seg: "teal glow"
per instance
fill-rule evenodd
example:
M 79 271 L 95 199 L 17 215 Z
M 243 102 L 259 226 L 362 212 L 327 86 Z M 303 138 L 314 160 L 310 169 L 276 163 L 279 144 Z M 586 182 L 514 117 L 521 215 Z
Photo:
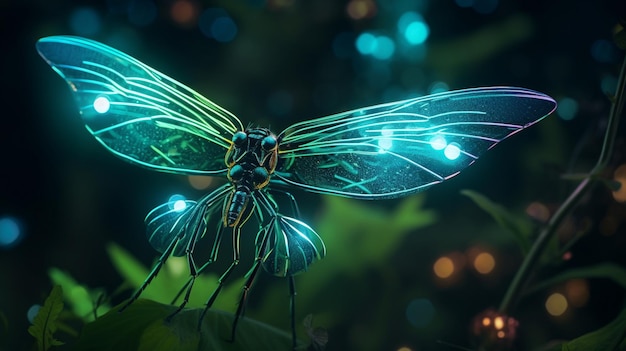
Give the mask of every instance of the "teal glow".
M 615 93 L 617 86 L 617 78 L 613 76 L 609 75 L 607 75 L 602 78 L 601 83 L 601 90 L 607 95 L 611 96 L 615 95 Z
M 573 99 L 568 97 L 564 97 L 558 101 L 557 110 L 557 114 L 562 118 L 560 119 L 569 120 L 573 119 L 576 115 L 578 111 L 578 105 L 577 101 Z
M 599 62 L 604 63 L 609 63 L 613 61 L 617 55 L 616 54 L 614 45 L 610 41 L 603 39 L 601 39 L 594 42 L 591 47 L 591 54 L 594 59 Z
M 460 156 L 461 152 L 459 145 L 455 143 L 454 143 L 447 145 L 444 150 L 444 154 L 446 158 L 450 160 L 454 160 L 458 158 Z
M 185 200 L 178 200 L 174 202 L 173 206 L 173 210 L 176 211 L 183 211 L 187 206 Z
M 415 299 L 410 302 L 406 309 L 406 316 L 411 325 L 417 328 L 421 328 L 426 327 L 431 323 L 434 318 L 435 314 L 435 309 L 431 301 L 423 298 L 418 298 L 420 299 Z
M 0 247 L 9 247 L 17 243 L 21 236 L 20 229 L 18 225 L 17 221 L 9 217 L 0 218 Z
M 101 28 L 101 22 L 100 17 L 97 12 L 93 9 L 89 7 L 82 7 L 73 11 L 70 16 L 69 25 L 72 31 L 76 34 L 89 36 L 97 34 Z
M 399 33 L 404 36 L 408 43 L 412 45 L 416 45 L 423 44 L 426 40 L 430 34 L 430 30 L 428 26 L 425 22 L 423 18 L 420 14 L 413 12 L 407 12 L 402 15 L 398 21 L 397 25 Z
M 356 47 L 359 52 L 363 55 L 368 55 L 373 54 L 376 49 L 377 43 L 377 38 L 373 34 L 365 32 L 359 35 L 356 40 Z
M 428 91 L 429 94 L 434 94 L 449 91 L 449 87 L 447 83 L 439 81 L 435 82 L 434 82 L 429 86 Z
M 435 135 L 437 136 L 433 136 L 430 140 L 430 146 L 435 150 L 442 150 L 447 147 L 447 142 L 445 138 L 441 135 Z
M 376 38 L 376 43 L 373 53 L 372 51 L 372 56 L 380 60 L 386 60 L 392 57 L 395 51 L 395 44 L 389 37 L 385 36 L 380 36 Z
M 386 151 L 391 149 L 393 145 L 393 141 L 391 137 L 394 134 L 392 129 L 383 129 L 382 128 L 381 133 L 382 138 L 378 139 L 379 153 L 383 153 Z
M 185 197 L 179 194 L 173 194 L 168 200 L 168 207 L 173 210 L 176 211 L 181 211 L 185 209 L 186 207 Z
M 110 108 L 110 102 L 108 98 L 104 96 L 99 96 L 101 97 L 98 97 L 94 100 L 93 105 L 95 111 L 101 114 L 108 112 Z
M 27 310 L 27 318 L 30 323 L 33 324 L 34 319 L 38 313 L 42 306 L 37 304 L 33 305 Z

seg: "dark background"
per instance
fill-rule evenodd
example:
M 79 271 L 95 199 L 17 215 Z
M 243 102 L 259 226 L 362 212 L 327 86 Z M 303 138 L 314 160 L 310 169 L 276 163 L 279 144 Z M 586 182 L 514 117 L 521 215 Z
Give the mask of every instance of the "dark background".
M 144 238 L 143 216 L 175 192 L 193 199 L 204 193 L 191 188 L 184 177 L 151 172 L 120 161 L 97 144 L 83 128 L 66 85 L 37 54 L 34 44 L 39 37 L 62 34 L 83 35 L 113 46 L 198 91 L 238 116 L 244 122 L 271 127 L 276 133 L 294 122 L 350 109 L 429 93 L 434 82 L 443 82 L 451 89 L 495 85 L 521 86 L 544 92 L 558 100 L 568 97 L 579 103 L 574 119 L 564 121 L 558 113 L 500 145 L 459 176 L 426 192 L 426 208 L 438 212 L 438 222 L 405 237 L 384 266 L 364 267 L 357 279 L 360 289 L 349 289 L 350 280 L 334 279 L 316 302 L 315 310 L 324 311 L 325 301 L 352 306 L 341 318 L 329 323 L 330 350 L 362 349 L 395 350 L 404 345 L 414 350 L 446 349 L 437 339 L 470 348 L 469 326 L 474 315 L 498 304 L 522 258 L 512 238 L 458 191 L 473 188 L 520 214 L 534 200 L 554 209 L 571 190 L 573 183 L 557 179 L 561 173 L 589 171 L 597 159 L 610 104 L 606 94 L 613 90 L 623 53 L 612 43 L 612 33 L 624 11 L 623 1 L 476 1 L 476 6 L 462 8 L 453 0 L 369 2 L 370 13 L 360 20 L 348 16 L 346 1 L 299 1 L 291 0 L 194 2 L 197 18 L 184 25 L 172 19 L 170 11 L 175 1 L 147 1 L 114 0 L 93 2 L 47 1 L 2 2 L 1 6 L 2 54 L 2 123 L 0 127 L 0 216 L 16 219 L 23 235 L 15 246 L 0 248 L 0 310 L 8 321 L 8 332 L 0 333 L 0 350 L 19 350 L 31 347 L 26 312 L 32 304 L 40 304 L 52 286 L 46 272 L 51 266 L 63 269 L 84 285 L 114 290 L 123 282 L 104 250 L 106 243 L 116 242 L 149 266 L 156 255 Z M 624 292 L 610 281 L 589 280 L 589 301 L 558 319 L 547 314 L 543 305 L 550 290 L 523 300 L 517 347 L 528 349 L 556 339 L 570 339 L 606 324 L 619 312 Z M 569 268 L 607 261 L 624 263 L 625 236 L 624 205 L 616 203 L 607 189 L 598 186 L 585 200 L 568 223 L 570 231 L 589 229 L 584 239 L 574 247 Z M 424 328 L 412 327 L 403 312 L 410 300 L 396 295 L 388 305 L 394 319 L 386 321 L 380 344 L 363 346 L 368 320 L 375 320 L 380 287 L 387 283 L 385 271 L 392 271 L 397 286 L 434 301 L 435 308 L 449 311 L 434 324 Z M 497 260 L 498 276 L 482 277 L 468 269 L 455 284 L 442 284 L 432 274 L 432 264 L 439 256 L 466 252 L 473 247 L 489 248 Z M 397 19 L 406 11 L 420 12 L 431 30 L 422 55 L 403 53 L 396 29 Z M 222 8 L 238 26 L 235 38 L 222 43 L 201 33 L 197 21 L 207 8 Z M 353 43 L 358 35 L 366 31 L 388 36 L 397 42 L 396 53 L 387 61 L 359 54 Z M 326 203 L 321 196 L 293 190 L 312 226 Z M 90 34 L 71 24 L 77 10 L 87 8 L 97 15 L 99 26 Z M 359 203 L 382 213 L 398 207 L 401 200 Z M 607 175 L 625 160 L 622 131 Z M 263 290 L 282 281 L 262 278 L 250 310 L 262 303 Z M 600 222 L 611 212 L 618 226 L 610 235 L 602 234 Z M 328 255 L 350 256 L 348 248 L 328 247 Z M 543 270 L 539 275 L 548 276 L 562 268 Z

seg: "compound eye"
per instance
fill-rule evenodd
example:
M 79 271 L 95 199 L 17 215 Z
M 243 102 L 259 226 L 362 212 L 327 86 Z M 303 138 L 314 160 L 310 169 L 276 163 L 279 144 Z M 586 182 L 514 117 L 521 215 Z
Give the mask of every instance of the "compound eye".
M 261 185 L 265 183 L 269 180 L 269 174 L 267 170 L 265 168 L 261 167 L 257 167 L 252 171 L 253 178 L 252 180 L 254 185 L 257 186 Z
M 275 137 L 273 136 L 268 136 L 264 138 L 263 138 L 261 142 L 261 147 L 266 151 L 270 151 L 274 150 L 277 146 L 277 141 Z
M 240 146 L 245 142 L 247 138 L 247 134 L 245 132 L 239 131 L 235 133 L 232 138 L 232 141 L 235 145 Z
M 240 165 L 235 165 L 230 169 L 229 174 L 229 176 L 233 181 L 237 181 L 241 180 L 245 172 L 243 167 Z

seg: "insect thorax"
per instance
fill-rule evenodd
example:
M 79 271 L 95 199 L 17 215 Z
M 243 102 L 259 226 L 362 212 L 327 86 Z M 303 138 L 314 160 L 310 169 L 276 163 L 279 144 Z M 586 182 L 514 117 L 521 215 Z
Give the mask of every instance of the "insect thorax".
M 225 162 L 228 168 L 227 177 L 234 187 L 234 191 L 225 205 L 224 218 L 226 226 L 235 226 L 240 220 L 247 207 L 247 199 L 254 190 L 262 189 L 269 184 L 270 178 L 276 167 L 277 159 L 278 142 L 276 136 L 267 129 L 263 128 L 251 128 L 245 131 L 236 132 L 233 136 L 231 145 L 225 156 Z

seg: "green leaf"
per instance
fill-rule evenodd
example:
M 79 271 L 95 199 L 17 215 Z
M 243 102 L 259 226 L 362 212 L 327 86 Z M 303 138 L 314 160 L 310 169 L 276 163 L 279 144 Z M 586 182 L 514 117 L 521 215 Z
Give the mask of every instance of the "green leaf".
M 477 192 L 470 190 L 464 190 L 460 193 L 468 197 L 477 205 L 486 212 L 497 222 L 499 226 L 511 232 L 517 241 L 524 256 L 529 251 L 530 247 L 530 242 L 529 237 L 532 230 L 532 224 L 527 219 L 516 216 L 501 205 L 493 202 L 485 196 Z
M 207 313 L 202 323 L 201 332 L 196 331 L 202 309 L 184 309 L 168 322 L 164 319 L 176 310 L 175 306 L 161 304 L 149 300 L 141 299 L 134 302 L 122 313 L 118 313 L 119 306 L 95 321 L 86 325 L 74 348 L 81 351 L 129 350 L 146 351 L 185 351 L 200 350 L 223 351 L 248 350 L 269 351 L 290 349 L 292 340 L 290 334 L 259 322 L 244 318 L 239 321 L 234 342 L 227 341 L 230 336 L 233 318 L 232 314 L 211 309 Z
M 58 346 L 63 344 L 63 343 L 55 339 L 53 335 L 58 327 L 56 321 L 63 309 L 62 287 L 58 285 L 55 285 L 34 319 L 33 324 L 28 328 L 28 332 L 37 340 L 37 351 L 44 351 L 48 350 L 53 346 Z
M 564 351 L 583 351 L 592 350 L 615 351 L 626 351 L 626 309 L 624 309 L 612 322 L 601 328 L 593 332 L 584 335 L 562 345 L 561 350 Z
M 48 273 L 51 279 L 54 284 L 62 286 L 64 300 L 68 302 L 73 313 L 85 321 L 91 321 L 95 319 L 94 312 L 94 308 L 96 308 L 96 302 L 98 299 L 104 292 L 100 290 L 91 290 L 75 281 L 71 275 L 57 268 L 51 268 Z M 100 315 L 106 313 L 111 307 L 107 305 L 99 305 L 95 314 Z
M 582 278 L 605 278 L 610 279 L 626 290 L 626 269 L 621 266 L 611 263 L 603 263 L 601 264 L 568 270 L 562 273 L 541 282 L 537 284 L 532 288 L 528 290 L 527 295 L 544 289 L 568 280 Z
M 144 298 L 169 304 L 189 279 L 188 263 L 185 257 L 172 257 L 168 258 L 163 268 L 142 294 Z M 150 272 L 147 268 L 127 251 L 115 244 L 111 243 L 107 247 L 107 251 L 112 262 L 118 272 L 134 290 L 140 287 Z M 218 276 L 214 273 L 207 272 L 200 275 L 196 278 L 187 307 L 200 307 L 204 305 L 210 295 L 217 287 Z M 218 309 L 232 309 L 238 301 L 245 278 L 243 276 L 236 279 L 229 279 L 228 284 L 224 286 L 213 306 Z

